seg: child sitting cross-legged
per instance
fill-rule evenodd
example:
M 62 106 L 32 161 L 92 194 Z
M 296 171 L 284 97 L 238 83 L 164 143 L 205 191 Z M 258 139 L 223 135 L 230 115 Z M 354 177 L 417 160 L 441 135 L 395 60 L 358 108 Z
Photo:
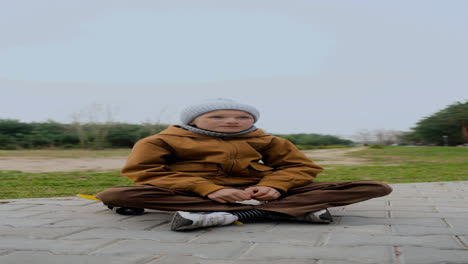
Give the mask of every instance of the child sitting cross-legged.
M 392 189 L 385 183 L 372 181 L 313 182 L 317 175 L 324 169 L 313 162 L 287 140 L 269 134 L 254 126 L 260 115 L 256 107 L 226 99 L 215 99 L 188 106 L 181 113 L 181 125 L 174 125 L 155 135 L 142 139 L 136 143 L 121 173 L 135 182 L 138 186 L 117 187 L 106 190 L 96 195 L 102 202 L 117 213 L 132 215 L 143 214 L 144 208 L 161 210 L 176 211 L 172 220 L 171 230 L 177 231 L 212 226 L 228 225 L 236 221 L 282 220 L 301 221 L 313 223 L 331 223 L 333 220 L 327 208 L 355 203 L 389 194 Z

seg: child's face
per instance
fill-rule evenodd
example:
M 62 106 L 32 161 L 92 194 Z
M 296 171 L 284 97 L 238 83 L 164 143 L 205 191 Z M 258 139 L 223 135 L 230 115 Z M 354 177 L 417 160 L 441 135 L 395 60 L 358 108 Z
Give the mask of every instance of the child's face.
M 252 115 L 246 112 L 237 110 L 217 110 L 215 111 L 209 112 L 199 116 L 193 120 L 190 124 L 195 125 L 199 128 L 216 132 L 233 133 L 239 132 L 247 129 L 251 127 L 254 123 L 254 119 Z

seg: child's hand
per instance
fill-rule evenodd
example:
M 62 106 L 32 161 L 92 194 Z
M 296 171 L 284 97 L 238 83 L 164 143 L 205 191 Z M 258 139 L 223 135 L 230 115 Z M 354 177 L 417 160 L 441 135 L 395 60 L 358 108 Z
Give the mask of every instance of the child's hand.
M 233 189 L 221 189 L 207 195 L 208 198 L 212 200 L 216 201 L 220 203 L 225 203 L 238 201 L 242 201 L 251 199 L 251 197 L 249 193 L 243 190 Z
M 254 199 L 256 199 L 262 201 L 270 201 L 275 200 L 281 196 L 280 192 L 275 189 L 271 187 L 265 186 L 252 186 L 254 187 L 249 187 L 244 190 Z

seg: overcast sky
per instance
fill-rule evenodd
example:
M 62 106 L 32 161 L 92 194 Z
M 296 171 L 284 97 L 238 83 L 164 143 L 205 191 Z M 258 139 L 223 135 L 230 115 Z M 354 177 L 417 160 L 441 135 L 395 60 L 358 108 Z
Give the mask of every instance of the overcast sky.
M 105 120 L 105 108 L 110 110 L 113 121 L 136 123 L 149 122 L 177 123 L 180 110 L 187 104 L 207 98 L 230 98 L 254 105 L 261 111 L 261 117 L 258 126 L 272 133 L 317 133 L 339 135 L 352 135 L 363 130 L 387 129 L 407 131 L 419 120 L 455 102 L 468 100 L 468 1 L 460 0 L 335 1 L 257 0 L 207 1 L 183 0 L 111 1 L 81 0 L 71 1 L 20 0 L 0 2 L 0 118 L 18 119 L 25 122 L 53 120 L 70 123 L 74 114 L 86 122 L 89 117 L 85 112 L 95 108 L 97 119 Z

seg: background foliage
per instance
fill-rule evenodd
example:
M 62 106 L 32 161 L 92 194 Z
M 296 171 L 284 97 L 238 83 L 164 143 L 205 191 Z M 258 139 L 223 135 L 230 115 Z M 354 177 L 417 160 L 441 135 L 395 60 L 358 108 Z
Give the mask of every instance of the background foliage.
M 51 120 L 44 122 L 23 123 L 17 120 L 5 119 L 0 119 L 0 149 L 18 149 L 57 148 L 78 148 L 91 149 L 118 148 L 130 148 L 140 139 L 159 132 L 167 128 L 169 125 L 161 124 L 152 124 L 146 123 L 138 125 L 123 123 L 88 123 L 82 124 L 78 123 L 66 124 L 59 123 Z
M 157 124 L 147 123 L 139 124 L 117 123 L 112 122 L 100 123 L 95 122 L 64 124 L 50 120 L 46 122 L 42 122 L 24 123 L 17 120 L 7 119 L 0 119 L 0 149 L 6 150 L 23 149 L 58 148 L 72 148 L 93 149 L 116 148 L 131 148 L 140 139 L 160 132 L 170 126 L 166 124 Z M 302 149 L 312 148 L 316 146 L 343 145 L 351 145 L 353 141 L 341 139 L 335 136 L 315 134 L 292 134 L 288 135 L 276 135 L 288 139 Z
M 453 146 L 468 143 L 468 101 L 463 102 L 457 102 L 419 121 L 411 132 L 403 134 L 400 138 L 402 141 L 410 144 L 422 144 L 445 145 L 445 144 Z M 446 136 L 446 140 L 445 142 L 444 136 Z
M 276 135 L 276 136 L 284 138 L 290 141 L 294 144 L 300 149 L 308 149 L 315 148 L 315 146 L 321 146 L 344 145 L 353 145 L 353 141 L 344 139 L 331 135 L 313 134 L 315 133 L 308 134 L 302 133 L 298 133 L 300 134 L 296 134 Z

